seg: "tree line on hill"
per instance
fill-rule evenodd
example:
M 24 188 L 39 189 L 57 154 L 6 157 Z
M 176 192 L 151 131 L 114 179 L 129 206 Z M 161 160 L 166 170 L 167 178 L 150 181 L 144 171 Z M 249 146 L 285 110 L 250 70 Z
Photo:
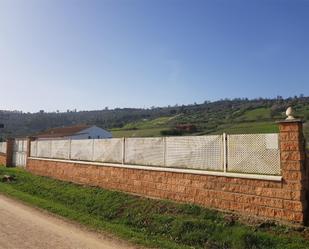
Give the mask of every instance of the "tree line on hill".
M 28 136 L 52 127 L 59 127 L 80 124 L 96 125 L 107 129 L 123 127 L 126 123 L 135 122 L 141 120 L 149 120 L 164 116 L 177 117 L 171 120 L 172 125 L 191 124 L 203 124 L 208 125 L 217 124 L 221 122 L 241 122 L 242 114 L 246 111 L 264 107 L 270 109 L 270 117 L 260 117 L 267 119 L 283 118 L 282 114 L 288 106 L 293 106 L 299 117 L 309 121 L 309 113 L 302 110 L 309 110 L 309 98 L 302 95 L 296 97 L 284 98 L 280 96 L 276 98 L 259 98 L 250 100 L 246 98 L 226 99 L 212 102 L 206 101 L 200 104 L 183 105 L 179 105 L 163 107 L 141 108 L 119 108 L 111 109 L 105 108 L 102 110 L 84 111 L 48 112 L 41 111 L 36 113 L 25 113 L 21 111 L 0 111 L 0 123 L 4 125 L 4 128 L 0 128 L 0 137 L 2 140 L 8 137 Z

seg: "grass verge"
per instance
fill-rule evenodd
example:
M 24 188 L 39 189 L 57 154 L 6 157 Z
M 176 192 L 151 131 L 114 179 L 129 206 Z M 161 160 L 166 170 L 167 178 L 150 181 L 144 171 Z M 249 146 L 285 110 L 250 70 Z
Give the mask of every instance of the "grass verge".
M 302 233 L 294 232 L 291 228 L 273 225 L 263 227 L 257 227 L 245 225 L 233 220 L 228 219 L 221 213 L 194 205 L 180 204 L 168 201 L 148 199 L 119 192 L 92 187 L 87 187 L 33 175 L 21 169 L 0 167 L 0 177 L 5 174 L 14 175 L 17 181 L 9 183 L 0 183 L 0 193 L 8 195 L 37 207 L 44 209 L 56 214 L 78 222 L 96 230 L 107 231 L 135 243 L 150 247 L 187 249 L 192 248 L 221 249 L 302 249 L 309 248 L 309 241 L 305 239 Z

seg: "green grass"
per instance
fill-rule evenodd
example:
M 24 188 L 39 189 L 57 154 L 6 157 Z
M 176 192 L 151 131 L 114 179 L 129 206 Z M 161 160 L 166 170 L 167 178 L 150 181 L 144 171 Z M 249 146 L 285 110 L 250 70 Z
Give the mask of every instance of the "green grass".
M 113 137 L 148 137 L 161 136 L 160 131 L 165 130 L 163 129 L 168 129 L 168 122 L 174 117 L 161 117 L 156 119 L 148 120 L 146 119 L 141 121 L 133 122 L 126 124 L 123 128 L 113 129 L 109 130 L 112 132 Z
M 300 106 L 296 105 L 298 106 L 294 106 L 295 116 L 299 118 L 309 120 L 309 105 L 302 105 Z
M 130 130 L 111 130 L 113 137 L 117 138 L 122 137 L 148 137 L 161 136 L 160 131 L 164 129 L 165 128 L 151 128 L 153 129 L 148 129 Z
M 241 117 L 242 118 L 245 120 L 249 121 L 258 120 L 270 119 L 271 115 L 270 117 L 271 112 L 270 108 L 266 108 L 262 107 L 264 108 L 257 108 L 253 110 L 249 110 L 244 113 Z
M 140 121 L 128 123 L 122 128 L 121 128 L 122 130 L 127 129 L 129 130 L 134 129 L 148 129 L 158 127 L 166 127 L 168 122 L 174 117 L 161 117 L 154 119 L 150 120 L 146 119 Z
M 273 226 L 266 228 L 260 228 L 246 225 L 226 219 L 222 213 L 193 205 L 176 203 L 168 201 L 149 199 L 118 192 L 92 187 L 87 187 L 33 175 L 20 169 L 0 167 L 0 176 L 6 174 L 15 175 L 17 180 L 12 183 L 0 183 L 0 192 L 30 204 L 75 221 L 97 230 L 107 231 L 136 243 L 151 247 L 186 249 L 192 248 L 225 249 L 302 249 L 309 248 L 309 242 L 304 239 L 303 234 L 293 231 L 289 227 Z
M 220 127 L 218 127 L 218 132 L 220 133 L 225 132 L 229 134 L 233 134 L 250 133 L 275 133 L 279 132 L 278 128 L 278 124 L 277 124 L 273 122 L 248 122 L 244 123 L 240 123 L 229 125 L 223 125 Z
M 196 133 L 196 135 L 215 134 L 221 134 L 224 132 L 228 134 L 237 134 L 260 133 L 275 133 L 279 132 L 278 125 L 274 122 L 270 121 L 268 122 L 247 122 L 237 123 L 223 124 L 216 127 L 216 129 L 204 130 Z M 113 137 L 153 137 L 162 136 L 159 132 L 165 129 L 163 128 L 153 128 L 151 129 L 125 130 L 112 130 Z M 194 133 L 190 135 L 195 135 Z M 164 128 L 167 129 L 169 128 Z
M 276 123 L 272 122 L 242 122 L 244 123 L 239 123 L 223 124 L 216 127 L 216 129 L 208 131 L 207 130 L 200 133 L 199 134 L 199 135 L 212 134 L 221 134 L 225 132 L 225 133 L 230 134 L 245 134 L 266 133 L 278 133 L 279 131 L 278 126 Z

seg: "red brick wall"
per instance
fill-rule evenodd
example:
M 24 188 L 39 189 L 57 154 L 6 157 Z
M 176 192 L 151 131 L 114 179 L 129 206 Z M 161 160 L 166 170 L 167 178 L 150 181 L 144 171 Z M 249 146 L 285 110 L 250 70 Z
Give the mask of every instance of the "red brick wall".
M 282 170 L 283 181 L 276 181 L 249 179 L 232 177 L 156 171 L 124 168 L 67 162 L 53 161 L 32 159 L 28 159 L 27 168 L 29 171 L 39 175 L 48 176 L 58 179 L 83 184 L 91 185 L 109 189 L 113 189 L 147 196 L 184 202 L 195 203 L 203 206 L 225 210 L 234 211 L 244 214 L 275 219 L 304 223 L 305 219 L 307 204 L 306 198 L 307 182 L 304 152 L 302 145 L 303 139 L 301 135 L 301 123 L 295 122 L 279 124 L 280 128 Z
M 0 153 L 0 165 L 8 167 L 12 166 L 13 149 L 14 143 L 14 139 L 9 139 L 8 138 L 7 143 L 6 153 Z
M 6 154 L 2 153 L 0 153 L 0 166 L 6 166 Z

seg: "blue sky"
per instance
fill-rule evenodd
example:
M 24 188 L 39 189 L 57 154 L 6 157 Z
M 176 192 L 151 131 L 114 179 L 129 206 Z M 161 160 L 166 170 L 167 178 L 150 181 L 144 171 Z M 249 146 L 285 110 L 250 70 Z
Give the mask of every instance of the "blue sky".
M 290 96 L 302 94 L 309 95 L 309 0 L 117 0 L 0 0 L 0 76 L 1 98 L 0 109 L 35 111 L 42 109 L 49 111 L 73 109 L 85 110 L 121 107 L 144 107 L 194 103 L 223 98 L 246 97 L 250 98 L 259 97 Z

